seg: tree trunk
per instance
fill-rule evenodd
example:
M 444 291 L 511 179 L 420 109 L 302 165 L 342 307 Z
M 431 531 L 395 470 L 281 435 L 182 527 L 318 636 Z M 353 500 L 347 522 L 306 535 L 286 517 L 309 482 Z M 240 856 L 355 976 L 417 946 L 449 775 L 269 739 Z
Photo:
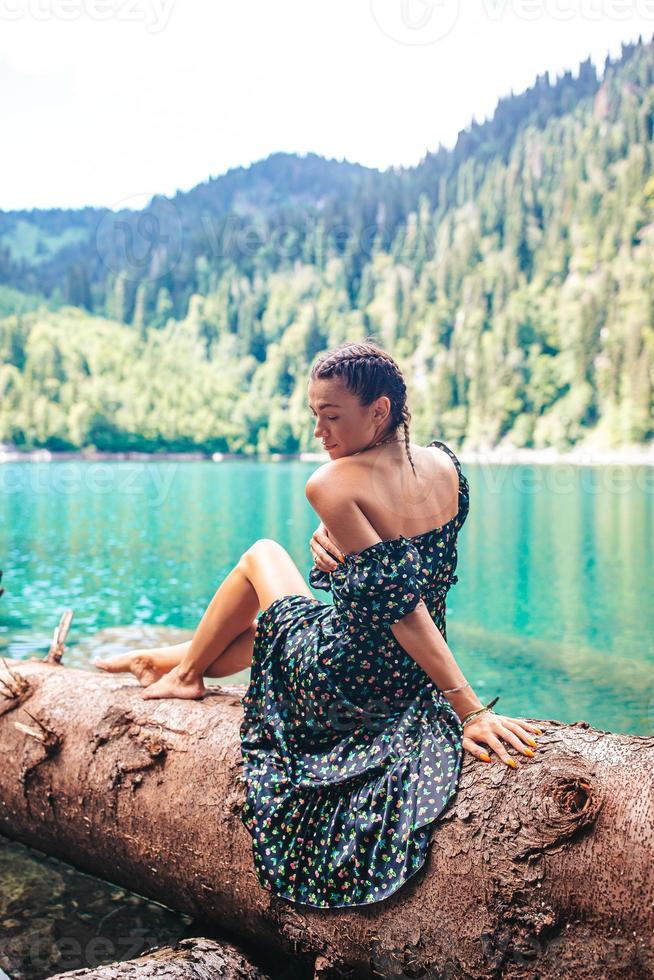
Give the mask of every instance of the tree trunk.
M 466 754 L 457 795 L 432 830 L 430 854 L 424 867 L 388 900 L 355 909 L 315 909 L 278 898 L 258 883 L 252 860 L 251 839 L 238 814 L 244 798 L 239 737 L 243 688 L 212 687 L 202 700 L 142 700 L 140 685 L 129 675 L 111 675 L 36 661 L 4 661 L 5 700 L 0 699 L 0 832 L 55 855 L 86 871 L 154 898 L 179 911 L 207 919 L 249 944 L 293 954 L 320 976 L 465 978 L 536 977 L 540 980 L 654 978 L 652 857 L 654 738 L 604 733 L 578 721 L 572 725 L 533 719 L 544 731 L 533 759 L 519 756 L 516 771 L 498 761 L 486 765 Z
M 164 977 L 168 980 L 203 980 L 217 976 L 223 980 L 270 980 L 257 967 L 250 963 L 240 950 L 229 944 L 222 944 L 207 938 L 180 939 L 173 947 L 168 946 L 148 951 L 134 959 L 116 962 L 87 969 L 79 969 L 53 975 L 49 980 L 71 980 L 76 977 L 91 980 L 145 980 Z

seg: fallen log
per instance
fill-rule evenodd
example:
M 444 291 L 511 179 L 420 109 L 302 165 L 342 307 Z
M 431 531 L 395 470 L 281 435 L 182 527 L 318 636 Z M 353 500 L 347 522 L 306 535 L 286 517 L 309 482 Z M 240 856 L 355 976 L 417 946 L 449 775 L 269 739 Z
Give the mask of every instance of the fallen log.
M 244 797 L 239 738 L 243 688 L 213 686 L 201 701 L 142 700 L 140 685 L 129 675 L 111 675 L 44 662 L 7 660 L 0 668 L 4 697 L 0 697 L 0 832 L 185 913 L 219 924 L 222 934 L 258 947 L 292 954 L 317 976 L 474 978 L 539 976 L 539 980 L 600 980 L 654 978 L 652 857 L 654 738 L 611 734 L 585 724 L 533 719 L 543 730 L 534 759 L 519 757 L 516 771 L 497 761 L 484 765 L 466 755 L 457 795 L 432 830 L 430 853 L 424 868 L 386 901 L 354 909 L 314 909 L 280 899 L 258 884 L 252 859 L 251 839 L 239 816 Z
M 209 977 L 218 977 L 222 980 L 269 980 L 268 976 L 247 960 L 241 951 L 231 944 L 221 944 L 209 938 L 189 938 L 181 940 L 174 945 L 149 950 L 134 959 L 115 962 L 91 968 L 68 971 L 51 976 L 50 980 L 72 980 L 79 977 L 88 980 L 145 980 L 165 976 L 166 980 L 205 980 Z

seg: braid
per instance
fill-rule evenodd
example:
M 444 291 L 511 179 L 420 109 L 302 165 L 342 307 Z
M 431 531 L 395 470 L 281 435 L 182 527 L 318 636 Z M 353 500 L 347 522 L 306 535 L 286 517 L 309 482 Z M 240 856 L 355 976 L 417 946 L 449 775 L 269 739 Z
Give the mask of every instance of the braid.
M 335 347 L 320 356 L 311 368 L 310 375 L 312 379 L 337 377 L 342 379 L 348 390 L 357 395 L 363 405 L 368 405 L 382 395 L 388 396 L 391 403 L 391 428 L 403 427 L 406 452 L 414 474 L 417 478 L 415 466 L 410 451 L 409 426 L 411 415 L 408 409 L 406 384 L 399 366 L 392 356 L 377 345 L 373 338 L 369 336 L 362 342 L 346 342 Z
M 402 422 L 404 434 L 405 447 L 408 458 L 415 476 L 417 476 L 414 464 L 410 450 L 410 435 L 409 424 L 411 416 L 405 405 L 403 412 L 403 418 Z

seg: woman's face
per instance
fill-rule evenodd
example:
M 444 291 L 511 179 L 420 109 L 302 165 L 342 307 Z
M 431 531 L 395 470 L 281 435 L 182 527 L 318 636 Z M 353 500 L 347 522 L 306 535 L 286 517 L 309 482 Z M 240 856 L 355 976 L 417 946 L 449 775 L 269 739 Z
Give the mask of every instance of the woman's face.
M 332 459 L 352 454 L 387 434 L 391 406 L 389 397 L 382 395 L 368 406 L 362 406 L 357 396 L 348 391 L 339 379 L 311 379 L 308 386 L 308 398 L 310 410 L 315 420 L 314 436 L 321 441 L 323 447 Z

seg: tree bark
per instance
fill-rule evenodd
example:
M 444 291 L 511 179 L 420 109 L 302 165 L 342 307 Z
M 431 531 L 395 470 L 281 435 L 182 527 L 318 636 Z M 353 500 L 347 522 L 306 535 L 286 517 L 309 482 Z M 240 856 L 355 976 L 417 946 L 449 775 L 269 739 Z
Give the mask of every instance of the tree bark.
M 76 977 L 91 980 L 144 980 L 164 977 L 168 980 L 205 980 L 212 977 L 218 977 L 222 980 L 269 980 L 268 976 L 247 960 L 241 951 L 229 944 L 222 944 L 207 938 L 180 939 L 174 946 L 167 946 L 148 951 L 134 959 L 116 962 L 87 969 L 79 969 L 53 975 L 49 980 L 71 980 Z
M 497 761 L 485 765 L 466 754 L 457 795 L 433 828 L 427 864 L 388 900 L 354 909 L 315 909 L 280 899 L 259 884 L 253 865 L 250 837 L 239 816 L 244 797 L 239 737 L 244 688 L 212 687 L 202 700 L 142 700 L 140 685 L 129 675 L 110 675 L 43 662 L 6 660 L 0 670 L 5 697 L 0 699 L 0 832 L 64 859 L 80 869 L 152 897 L 177 910 L 219 924 L 224 931 L 252 945 L 290 953 L 321 977 L 521 978 L 593 980 L 653 978 L 653 807 L 654 737 L 627 736 L 596 730 L 585 724 L 533 719 L 544 731 L 533 759 L 519 756 L 516 771 Z

